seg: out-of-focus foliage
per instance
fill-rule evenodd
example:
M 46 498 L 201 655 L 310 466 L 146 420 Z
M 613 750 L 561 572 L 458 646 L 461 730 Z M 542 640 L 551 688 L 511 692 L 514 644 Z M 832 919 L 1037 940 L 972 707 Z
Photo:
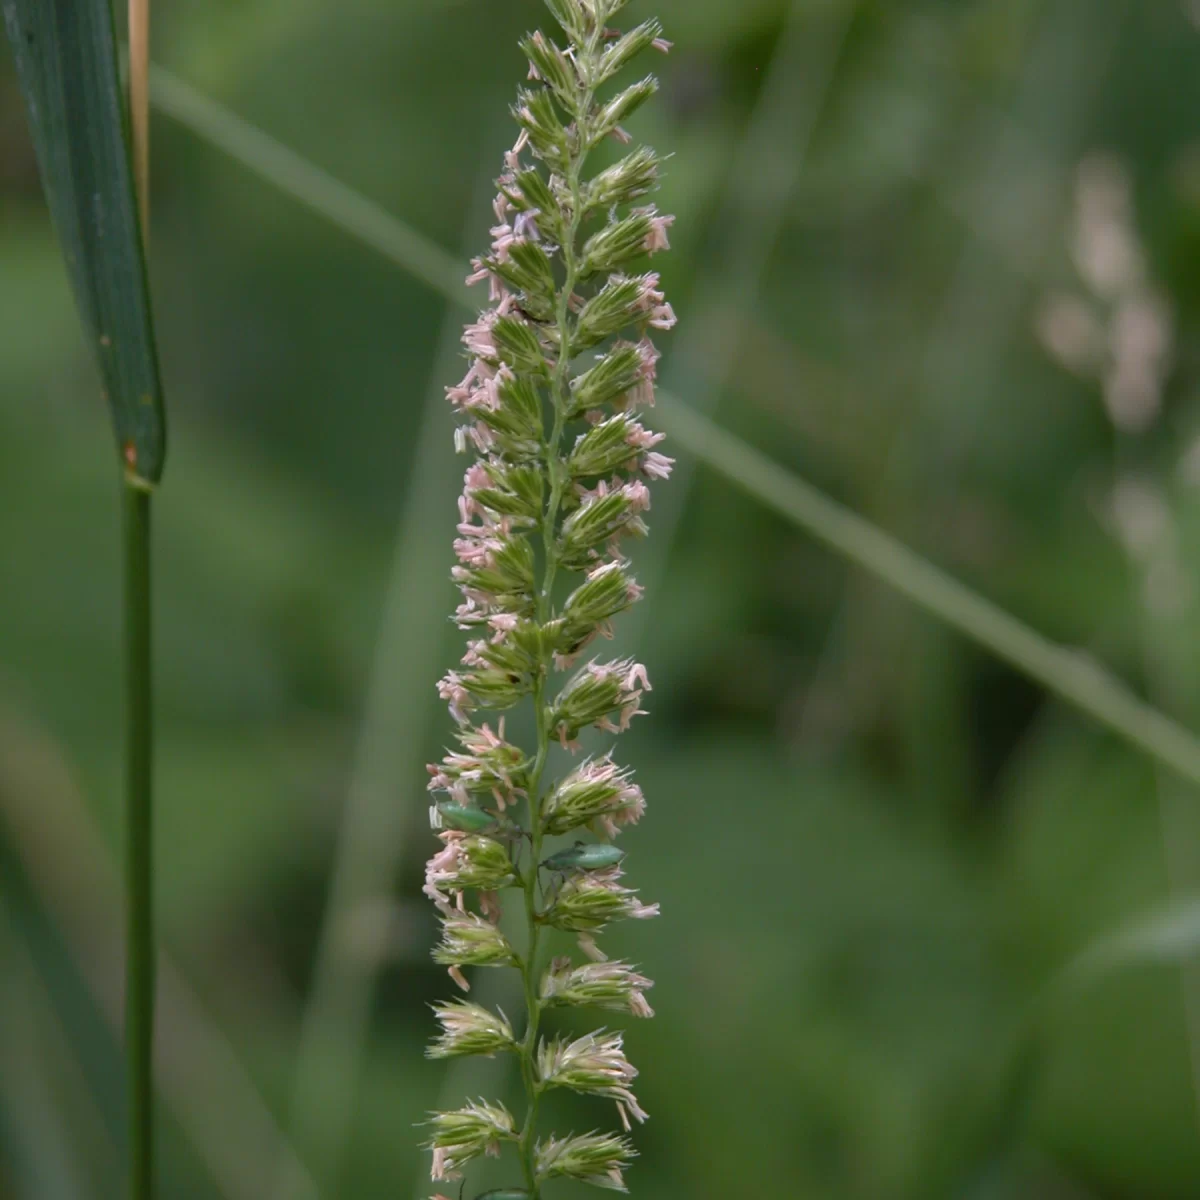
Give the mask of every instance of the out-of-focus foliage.
M 630 1183 L 639 1197 L 781 1196 L 827 1200 L 1165 1200 L 1200 1195 L 1200 1012 L 1193 977 L 1163 965 L 1100 983 L 1017 1049 L 1045 982 L 1092 937 L 1200 883 L 1200 798 L 705 473 L 697 473 L 681 523 L 657 523 L 639 564 L 659 578 L 641 632 L 656 718 L 629 751 L 653 811 L 627 845 L 662 921 L 629 931 L 621 952 L 654 965 L 656 1022 L 629 1035 L 650 1120 Z M 664 362 L 665 383 L 684 391 L 727 351 L 734 368 L 719 389 L 719 419 L 1058 640 L 1090 647 L 1186 724 L 1200 725 L 1200 495 L 1195 437 L 1200 428 L 1200 21 L 1192 4 L 1072 0 L 666 0 L 656 8 L 677 48 L 664 65 L 664 101 L 638 115 L 640 136 L 673 156 L 660 207 L 678 213 L 668 283 L 682 322 L 704 322 L 695 360 Z M 448 734 L 431 685 L 452 654 L 448 574 L 458 463 L 417 455 L 427 402 L 458 375 L 436 347 L 454 337 L 462 314 L 167 121 L 154 127 L 154 282 L 164 373 L 175 404 L 172 469 L 157 514 L 161 901 L 170 975 L 162 1009 L 166 1195 L 187 1200 L 278 1195 L 275 1127 L 290 1127 L 292 1074 L 347 793 L 362 785 L 364 718 L 384 679 L 406 716 L 372 735 L 413 761 L 382 784 L 398 855 L 389 887 L 360 901 L 334 934 L 334 970 L 378 960 L 361 1074 L 345 1081 L 355 1030 L 326 1046 L 303 1106 L 349 1134 L 341 1163 L 299 1122 L 294 1150 L 326 1198 L 422 1197 L 419 1119 L 436 1104 L 443 1069 L 420 1056 L 446 978 L 427 958 L 432 925 L 417 894 L 428 842 L 421 764 Z M 0 1195 L 48 1200 L 119 1195 L 111 868 L 119 853 L 117 490 L 104 413 L 44 210 L 9 64 L 0 90 Z M 486 243 L 488 181 L 512 132 L 504 117 L 521 69 L 516 39 L 543 16 L 535 0 L 176 0 L 157 19 L 160 61 L 464 258 Z M 1139 434 L 1115 434 L 1096 385 L 1057 366 L 1034 332 L 1047 294 L 1077 285 L 1068 241 L 1077 164 L 1097 150 L 1118 156 L 1130 174 L 1146 269 L 1173 308 L 1173 354 L 1156 418 Z M 1113 491 L 1127 477 L 1151 485 L 1178 555 L 1175 600 L 1164 609 L 1115 530 Z M 780 224 L 752 303 L 729 304 L 726 290 L 755 221 Z M 812 144 L 801 145 L 807 112 L 770 110 L 772 67 L 830 81 L 798 96 L 818 108 Z M 386 605 L 396 529 L 415 503 L 424 515 L 399 570 L 411 607 Z M 757 189 L 806 149 L 796 187 L 778 214 L 756 211 Z M 736 179 L 729 166 L 752 123 L 768 121 L 770 152 Z

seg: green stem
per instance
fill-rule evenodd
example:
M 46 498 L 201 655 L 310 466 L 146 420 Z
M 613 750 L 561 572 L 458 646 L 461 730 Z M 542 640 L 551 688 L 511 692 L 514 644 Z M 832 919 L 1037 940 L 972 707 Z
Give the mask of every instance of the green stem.
M 126 820 L 126 1046 L 128 1083 L 129 1193 L 131 1200 L 152 1200 L 154 1193 L 153 1090 L 152 1058 L 155 990 L 155 949 L 153 896 L 151 608 L 150 561 L 150 491 L 128 480 L 123 484 L 124 596 L 126 685 L 126 779 L 127 797 Z
M 531 1196 L 537 1198 L 539 1191 L 535 1170 L 536 1124 L 540 1095 L 535 1060 L 541 1008 L 537 993 L 536 970 L 541 929 L 538 920 L 536 894 L 541 848 L 540 786 L 549 744 L 544 699 L 545 670 L 543 665 L 534 692 L 538 748 L 529 788 L 530 806 L 531 858 L 524 880 L 525 906 L 528 935 L 526 952 L 521 964 L 521 970 L 526 1008 L 526 1030 L 520 1050 L 521 1071 L 528 1102 L 527 1112 L 519 1142 L 519 1150 L 526 1186 Z
M 541 1089 L 534 1060 L 542 1006 L 537 994 L 537 960 L 541 929 L 536 901 L 538 865 L 541 860 L 543 837 L 541 784 L 552 734 L 548 724 L 545 700 L 545 687 L 552 656 L 543 649 L 534 690 L 537 749 L 529 786 L 531 861 L 524 882 L 526 916 L 528 931 L 527 951 L 521 966 L 527 1012 L 526 1029 L 520 1052 L 522 1076 L 528 1099 L 528 1109 L 518 1144 L 526 1186 L 533 1200 L 540 1200 L 540 1189 L 535 1170 L 536 1128 Z M 563 246 L 565 276 L 557 307 L 556 320 L 560 349 L 551 386 L 553 426 L 545 445 L 545 462 L 551 485 L 542 525 L 544 559 L 543 575 L 537 603 L 537 619 L 544 624 L 552 614 L 552 593 L 558 565 L 557 522 L 566 481 L 562 468 L 561 447 L 568 401 L 567 391 L 570 367 L 570 301 L 579 273 L 575 244 L 581 223 L 581 194 L 579 180 L 587 145 L 581 134 L 581 152 L 571 165 L 568 181 L 572 198 L 572 214 Z M 591 92 L 586 92 L 580 107 L 580 125 L 591 104 Z

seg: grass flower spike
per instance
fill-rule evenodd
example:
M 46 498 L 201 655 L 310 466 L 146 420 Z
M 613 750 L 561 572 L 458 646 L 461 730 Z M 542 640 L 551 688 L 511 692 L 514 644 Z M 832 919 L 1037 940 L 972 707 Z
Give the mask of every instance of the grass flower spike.
M 642 792 L 608 747 L 571 764 L 593 728 L 611 740 L 641 714 L 650 683 L 641 663 L 593 658 L 595 641 L 612 635 L 611 621 L 642 596 L 623 548 L 646 532 L 651 483 L 667 478 L 673 465 L 639 415 L 653 400 L 658 352 L 651 337 L 676 322 L 648 260 L 667 248 L 671 220 L 646 199 L 656 188 L 660 160 L 647 148 L 632 148 L 622 123 L 657 90 L 653 75 L 622 88 L 615 78 L 641 51 L 670 49 L 654 19 L 621 33 L 609 25 L 625 0 L 546 0 L 561 29 L 562 43 L 537 31 L 521 41 L 530 72 L 512 110 L 520 131 L 499 179 L 490 252 L 474 260 L 468 283 L 486 285 L 489 305 L 463 333 L 469 370 L 446 395 L 461 418 L 455 446 L 475 459 L 464 475 L 453 576 L 462 595 L 454 620 L 470 637 L 462 663 L 437 684 L 457 727 L 458 748 L 430 767 L 431 823 L 442 845 L 427 866 L 425 890 L 444 923 L 434 957 L 466 991 L 473 966 L 507 967 L 520 971 L 525 1005 L 522 1023 L 466 1000 L 434 1007 L 442 1031 L 429 1050 L 431 1057 L 512 1054 L 519 1060 L 527 1107 L 520 1125 L 503 1107 L 481 1101 L 432 1118 L 433 1180 L 455 1179 L 474 1157 L 515 1151 L 521 1184 L 491 1195 L 538 1200 L 548 1180 L 573 1179 L 620 1191 L 634 1150 L 623 1135 L 538 1133 L 539 1099 L 552 1087 L 613 1101 L 624 1130 L 647 1118 L 630 1089 L 637 1070 L 625 1059 L 621 1034 L 599 1030 L 574 1039 L 542 1036 L 545 1009 L 587 1006 L 649 1018 L 648 980 L 630 964 L 608 961 L 595 940 L 613 919 L 654 917 L 658 910 L 621 883 L 623 854 L 611 841 L 646 810 Z M 531 705 L 534 729 L 527 747 L 509 741 L 503 713 Z M 507 897 L 526 928 L 511 941 L 499 926 Z M 547 959 L 545 942 L 574 936 L 580 954 Z M 617 161 L 589 172 L 589 158 L 602 145 L 617 147 Z M 565 763 L 556 778 L 549 761 L 559 755 Z

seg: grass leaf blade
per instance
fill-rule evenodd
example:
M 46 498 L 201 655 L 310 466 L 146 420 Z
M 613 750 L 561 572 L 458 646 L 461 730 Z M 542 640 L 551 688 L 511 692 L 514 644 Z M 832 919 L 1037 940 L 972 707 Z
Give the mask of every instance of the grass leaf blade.
M 118 70 L 110 0 L 0 0 L 44 187 L 84 327 L 96 355 L 121 457 L 131 478 L 149 484 L 160 479 L 165 452 L 165 416 L 141 236 L 129 157 L 126 118 Z
M 1176 899 L 1168 906 L 1132 921 L 1095 940 L 1066 966 L 1052 984 L 1052 995 L 1056 997 L 1074 994 L 1120 971 L 1151 965 L 1181 965 L 1200 957 L 1200 895 L 1192 894 Z

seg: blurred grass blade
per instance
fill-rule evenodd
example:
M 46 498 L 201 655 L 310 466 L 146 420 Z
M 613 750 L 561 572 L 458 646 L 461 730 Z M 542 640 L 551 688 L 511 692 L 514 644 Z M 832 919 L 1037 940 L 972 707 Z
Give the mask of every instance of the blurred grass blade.
M 160 479 L 165 451 L 164 408 L 131 167 L 109 0 L 0 0 L 45 190 L 85 329 L 97 358 L 122 460 L 129 475 L 144 484 Z
M 151 102 L 153 106 L 281 191 L 396 264 L 440 294 L 470 310 L 474 303 L 464 279 L 465 274 L 461 260 L 394 217 L 391 213 L 216 102 L 158 64 L 150 67 Z
M 730 482 L 849 561 L 877 577 L 924 610 L 1124 738 L 1127 743 L 1175 770 L 1181 777 L 1200 784 L 1200 738 L 1140 698 L 1085 651 L 1055 644 L 864 518 L 835 501 L 791 471 L 669 395 L 660 392 L 657 413 L 665 430 L 682 446 Z
M 1001 1073 L 978 1131 L 980 1154 L 967 1156 L 966 1179 L 936 1194 L 958 1198 L 994 1194 L 983 1186 L 990 1171 L 1015 1154 L 1030 1127 L 1036 1096 L 1054 1055 L 1054 1020 L 1066 1017 L 1074 1006 L 1087 1001 L 1088 990 L 1122 972 L 1150 966 L 1179 966 L 1200 957 L 1200 894 L 1194 893 L 1148 915 L 1144 915 L 1096 938 L 1049 979 L 1025 1012 L 1018 1026 L 1010 1034 L 1000 1032 Z M 922 1196 L 935 1194 L 924 1190 Z
M 1049 994 L 1051 999 L 1063 1000 L 1119 971 L 1149 965 L 1178 965 L 1200 956 L 1200 895 L 1191 894 L 1152 914 L 1141 918 L 1097 939 L 1068 964 L 1052 983 Z

